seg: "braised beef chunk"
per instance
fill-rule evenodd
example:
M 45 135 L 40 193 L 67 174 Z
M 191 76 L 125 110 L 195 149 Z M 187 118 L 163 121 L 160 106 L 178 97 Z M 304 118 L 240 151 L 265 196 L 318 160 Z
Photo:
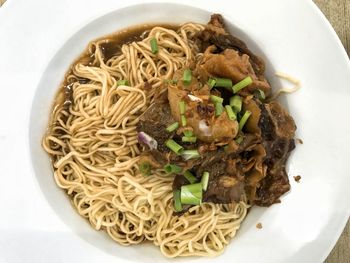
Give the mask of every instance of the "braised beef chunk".
M 261 117 L 259 123 L 263 140 L 263 142 L 266 152 L 266 157 L 264 162 L 267 166 L 267 173 L 265 178 L 261 181 L 260 186 L 257 190 L 257 197 L 256 204 L 262 206 L 268 206 L 280 202 L 279 197 L 291 189 L 285 166 L 286 161 L 290 153 L 295 147 L 294 139 L 293 139 L 296 127 L 294 121 L 284 109 L 276 101 L 268 104 L 261 104 Z
M 146 133 L 157 141 L 158 148 L 145 151 L 141 156 L 140 161 L 149 163 L 152 169 L 161 169 L 167 164 L 180 166 L 182 172 L 173 175 L 172 190 L 180 190 L 183 185 L 193 184 L 184 175 L 184 171 L 190 171 L 200 181 L 205 171 L 209 173 L 208 186 L 196 191 L 202 191 L 203 199 L 188 202 L 194 205 L 200 202 L 209 202 L 223 204 L 238 202 L 244 197 L 250 205 L 269 206 L 280 201 L 279 197 L 291 189 L 286 171 L 286 162 L 291 151 L 295 148 L 294 139 L 296 127 L 293 119 L 283 107 L 276 101 L 259 100 L 254 94 L 263 92 L 268 99 L 272 88 L 264 76 L 265 65 L 263 60 L 251 52 L 244 42 L 227 32 L 222 15 L 214 14 L 205 28 L 198 34 L 196 43 L 203 54 L 195 57 L 188 67 L 177 70 L 171 78 L 179 80 L 183 78 L 186 69 L 191 71 L 191 80 L 186 83 L 182 81 L 172 82 L 154 90 L 153 103 L 141 117 L 137 126 L 137 131 Z M 217 85 L 217 78 L 229 79 L 235 84 L 248 77 L 252 79 L 251 83 L 234 94 L 231 89 L 226 90 Z M 214 99 L 222 101 L 223 106 L 229 105 L 232 97 L 238 95 L 242 105 L 235 108 L 236 118 L 233 118 L 229 107 L 224 107 L 220 113 L 220 105 Z M 171 138 L 181 147 L 174 145 L 180 150 L 170 150 L 164 143 Z M 239 127 L 239 122 L 246 111 L 252 113 L 243 127 Z M 186 212 L 192 205 L 187 204 L 174 214 L 179 216 Z M 166 128 L 177 121 L 179 126 L 174 132 L 167 132 Z M 146 83 L 143 88 L 148 92 L 154 88 Z
M 226 31 L 222 15 L 214 14 L 204 30 L 198 35 L 198 41 L 201 45 L 201 50 L 204 54 L 202 61 L 197 65 L 196 72 L 200 77 L 202 79 L 215 76 L 229 78 L 235 83 L 236 83 L 248 76 L 252 77 L 253 83 L 239 93 L 240 95 L 252 93 L 257 89 L 263 90 L 267 96 L 271 93 L 271 88 L 264 76 L 265 66 L 264 61 L 249 50 L 245 43 L 236 37 Z
M 280 166 L 278 170 L 273 173 L 268 173 L 265 179 L 262 180 L 261 185 L 257 190 L 256 194 L 258 198 L 255 202 L 256 205 L 263 206 L 269 206 L 275 203 L 280 203 L 280 199 L 279 199 L 282 195 L 290 190 L 290 185 L 287 173 L 284 166 Z
M 173 118 L 171 113 L 169 103 L 157 102 L 153 103 L 141 117 L 137 125 L 137 132 L 145 132 L 156 140 L 158 144 L 158 150 L 162 151 L 166 151 L 168 150 L 165 145 L 166 140 L 172 137 L 173 134 L 166 131 L 166 128 L 171 124 L 175 122 Z
M 201 32 L 198 37 L 201 41 L 202 45 L 202 52 L 210 45 L 215 45 L 218 49 L 218 53 L 227 49 L 233 49 L 237 51 L 241 54 L 247 54 L 249 57 L 254 70 L 257 75 L 262 75 L 265 70 L 265 64 L 263 60 L 251 52 L 243 41 L 232 35 L 227 33 L 224 22 L 223 17 L 219 14 L 215 14 L 211 16 L 210 21 L 207 26 L 206 29 Z
M 216 152 L 210 152 L 206 154 L 201 161 L 200 165 L 197 167 L 195 167 L 197 177 L 201 177 L 204 172 L 209 172 L 209 182 L 207 191 L 204 192 L 203 200 L 204 202 L 223 203 L 230 203 L 239 201 L 244 191 L 244 185 L 243 181 L 241 177 L 237 176 L 238 174 L 235 168 L 235 163 L 232 163 L 232 158 L 226 155 L 224 151 L 220 150 Z

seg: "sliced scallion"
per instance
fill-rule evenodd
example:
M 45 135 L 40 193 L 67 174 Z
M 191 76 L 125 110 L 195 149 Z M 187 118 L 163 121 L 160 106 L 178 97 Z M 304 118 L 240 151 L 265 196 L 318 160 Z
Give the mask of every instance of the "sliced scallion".
M 128 86 L 129 84 L 128 80 L 126 80 L 122 79 L 124 80 L 118 80 L 117 82 L 117 86 L 123 85 Z
M 183 147 L 174 141 L 175 140 L 170 139 L 166 141 L 166 146 L 171 150 L 177 154 L 180 155 L 182 153 L 183 149 Z
M 225 106 L 226 112 L 230 120 L 236 120 L 237 116 L 236 118 L 236 115 L 232 109 L 233 108 L 229 105 L 227 105 Z
M 182 168 L 179 166 L 172 164 L 168 164 L 164 166 L 164 170 L 168 173 L 171 173 L 178 174 L 182 172 Z
M 149 176 L 151 173 L 151 167 L 149 162 L 142 162 L 141 164 L 140 162 L 139 168 L 140 172 L 145 176 Z
M 229 89 L 231 89 L 233 84 L 232 85 L 232 81 L 231 79 L 223 78 L 216 78 L 215 81 L 215 87 L 223 87 Z
M 195 143 L 197 139 L 197 138 L 193 136 L 194 137 L 189 137 L 183 136 L 182 138 L 182 142 L 184 142 Z
M 209 178 L 209 172 L 205 171 L 202 176 L 201 181 L 203 190 L 206 191 L 208 186 Z
M 202 200 L 202 185 L 201 183 L 197 183 L 195 184 L 185 185 L 181 187 L 181 203 L 184 204 L 193 205 L 197 205 L 201 204 Z
M 165 80 L 165 83 L 172 84 L 177 84 L 177 80 L 175 79 L 171 79 L 169 80 Z
M 217 103 L 215 102 L 223 103 L 224 99 L 220 97 L 214 95 L 210 95 L 210 98 L 212 102 Z
M 261 101 L 265 100 L 266 98 L 264 91 L 260 89 L 257 89 L 255 92 L 256 97 Z
M 197 182 L 197 178 L 189 171 L 188 170 L 182 175 L 192 184 L 196 182 Z
M 183 150 L 181 153 L 182 156 L 184 160 L 195 159 L 200 157 L 200 155 L 198 151 L 199 150 Z
M 247 121 L 251 115 L 251 112 L 249 111 L 245 111 L 244 115 L 242 117 L 239 122 L 239 130 L 242 130 Z
M 176 212 L 181 212 L 183 210 L 181 202 L 181 191 L 179 190 L 175 190 L 174 193 L 173 197 L 174 199 L 174 208 Z
M 237 93 L 237 92 L 251 84 L 252 84 L 253 81 L 251 77 L 249 76 L 245 78 L 239 82 L 235 84 L 232 88 L 233 93 Z
M 242 135 L 240 135 L 235 138 L 235 142 L 238 144 L 242 143 L 244 138 Z
M 179 123 L 178 122 L 174 122 L 174 123 L 170 125 L 165 129 L 169 132 L 172 132 L 176 130 L 179 126 Z
M 154 54 L 158 53 L 158 46 L 156 38 L 152 38 L 150 41 L 151 49 L 152 53 Z
M 184 101 L 180 101 L 179 104 L 180 114 L 185 114 L 186 109 L 186 105 Z
M 181 115 L 181 123 L 184 128 L 187 124 L 187 120 L 185 116 L 183 115 Z
M 185 85 L 189 85 L 191 82 L 192 78 L 192 74 L 190 69 L 186 69 L 185 71 L 184 69 L 183 78 L 183 82 Z
M 193 136 L 193 132 L 190 130 L 186 130 L 183 132 L 186 137 L 192 137 Z
M 216 83 L 216 80 L 212 78 L 210 78 L 207 83 L 210 89 L 214 87 Z
M 236 114 L 240 112 L 242 107 L 242 98 L 240 96 L 236 95 L 230 98 L 230 105 L 233 109 L 233 110 Z
M 215 116 L 217 117 L 221 115 L 223 111 L 223 107 L 222 103 L 218 102 L 216 102 L 215 105 Z

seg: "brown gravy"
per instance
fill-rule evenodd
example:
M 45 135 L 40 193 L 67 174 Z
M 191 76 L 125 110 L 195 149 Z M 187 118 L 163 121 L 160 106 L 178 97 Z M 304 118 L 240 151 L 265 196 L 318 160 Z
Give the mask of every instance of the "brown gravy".
M 146 38 L 150 30 L 156 26 L 160 26 L 169 29 L 176 30 L 181 26 L 174 24 L 142 24 L 140 25 L 132 26 L 121 30 L 111 34 L 99 38 L 90 42 L 94 42 L 101 41 L 100 47 L 105 61 L 112 57 L 112 56 L 117 55 L 121 52 L 122 45 L 142 40 L 142 39 Z M 88 51 L 87 47 L 83 52 L 72 64 L 69 68 L 65 75 L 64 79 L 56 95 L 55 99 L 54 106 L 64 104 L 65 108 L 70 106 L 72 99 L 72 90 L 73 82 L 68 82 L 67 77 L 72 74 L 72 67 L 78 63 L 81 63 L 87 65 L 91 63 L 94 59 L 94 54 L 92 54 Z M 90 80 L 78 78 L 76 79 L 81 83 L 85 83 Z

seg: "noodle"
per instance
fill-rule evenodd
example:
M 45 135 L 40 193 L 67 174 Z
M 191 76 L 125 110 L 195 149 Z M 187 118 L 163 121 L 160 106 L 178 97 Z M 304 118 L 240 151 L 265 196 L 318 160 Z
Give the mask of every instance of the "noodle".
M 278 90 L 273 94 L 271 98 L 269 98 L 270 101 L 275 100 L 283 93 L 293 93 L 299 90 L 301 86 L 300 85 L 300 81 L 297 79 L 289 75 L 282 72 L 276 72 L 275 75 L 276 76 L 289 82 L 295 85 L 289 88 L 283 87 Z
M 142 150 L 138 144 L 136 126 L 140 116 L 152 102 L 156 90 L 162 88 L 162 84 L 165 79 L 171 79 L 176 71 L 193 62 L 195 56 L 201 56 L 193 40 L 196 33 L 204 27 L 199 24 L 190 23 L 181 26 L 177 32 L 161 27 L 154 27 L 146 38 L 140 41 L 122 45 L 121 53 L 105 61 L 100 45 L 104 40 L 99 40 L 90 44 L 88 49 L 95 59 L 88 65 L 78 62 L 73 67 L 71 75 L 67 76 L 67 80 L 73 81 L 73 103 L 67 108 L 61 102 L 54 108 L 48 131 L 43 140 L 43 148 L 53 157 L 54 177 L 58 186 L 66 191 L 78 213 L 89 221 L 93 229 L 106 231 L 110 237 L 122 245 L 137 244 L 147 240 L 160 247 L 161 252 L 167 257 L 186 256 L 214 256 L 220 254 L 238 229 L 247 212 L 247 204 L 243 201 L 237 204 L 228 204 L 224 205 L 208 203 L 193 207 L 181 217 L 173 215 L 172 175 L 167 175 L 161 169 L 147 178 L 138 172 L 137 161 Z M 157 55 L 152 53 L 149 43 L 154 36 L 157 40 L 159 51 Z M 130 86 L 118 85 L 117 80 L 128 79 Z M 146 81 L 153 86 L 149 92 L 143 88 Z M 89 79 L 87 83 L 77 82 L 79 78 Z

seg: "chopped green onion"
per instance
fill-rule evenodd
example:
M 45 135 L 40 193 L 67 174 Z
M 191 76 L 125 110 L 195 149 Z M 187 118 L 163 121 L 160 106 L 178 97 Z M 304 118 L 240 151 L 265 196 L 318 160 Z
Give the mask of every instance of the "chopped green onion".
M 202 185 L 201 183 L 197 183 L 195 184 L 185 185 L 181 187 L 181 203 L 184 204 L 193 205 L 197 205 L 201 204 L 202 200 Z
M 168 173 L 171 173 L 178 174 L 182 172 L 182 168 L 179 166 L 172 164 L 168 164 L 164 166 L 164 170 Z
M 208 186 L 209 178 L 209 172 L 205 171 L 202 176 L 201 181 L 203 190 L 206 191 Z
M 151 49 L 152 53 L 154 54 L 158 53 L 158 46 L 156 38 L 152 38 L 150 41 Z
M 231 89 L 233 84 L 232 83 L 231 79 L 221 78 L 216 78 L 215 81 L 215 87 L 222 87 L 226 88 Z
M 242 117 L 239 122 L 239 130 L 242 130 L 248 119 L 251 115 L 251 112 L 249 111 L 245 111 L 244 115 Z
M 187 120 L 185 116 L 183 115 L 181 115 L 181 123 L 183 127 L 187 125 Z
M 216 80 L 212 78 L 210 78 L 207 83 L 211 90 L 215 85 L 216 83 Z
M 217 103 L 215 102 L 223 103 L 224 99 L 220 97 L 214 95 L 210 95 L 210 98 L 212 102 Z
M 179 126 L 179 123 L 178 122 L 174 122 L 174 123 L 170 125 L 165 129 L 169 132 L 172 132 L 176 130 Z
M 149 176 L 151 173 L 151 167 L 149 162 L 144 162 L 140 164 L 139 167 L 140 172 L 145 176 Z
M 181 190 L 181 203 L 185 205 L 200 205 L 202 203 L 202 199 L 196 197 L 190 192 L 186 190 Z
M 189 85 L 191 82 L 192 78 L 192 74 L 190 69 L 186 69 L 183 74 L 183 82 L 185 85 Z
M 223 111 L 223 107 L 222 103 L 216 102 L 215 105 L 215 116 L 217 117 L 221 115 Z
M 249 76 L 245 78 L 236 84 L 232 87 L 233 93 L 237 93 L 237 92 L 251 84 L 252 84 L 253 81 L 251 77 Z
M 199 158 L 200 156 L 199 152 L 197 151 L 199 150 L 183 150 L 181 153 L 181 154 L 184 160 L 185 158 L 186 162 L 187 160 L 192 159 Z
M 230 105 L 233 109 L 233 110 L 236 114 L 241 111 L 242 105 L 242 98 L 240 96 L 236 95 L 230 98 Z
M 123 85 L 128 86 L 129 84 L 128 80 L 118 80 L 117 82 L 117 86 Z
M 165 80 L 165 83 L 172 84 L 177 84 L 177 80 L 176 79 L 172 79 L 170 80 Z
M 226 112 L 230 120 L 236 120 L 236 118 L 237 118 L 235 113 L 233 111 L 231 106 L 229 105 L 227 105 L 225 106 Z
M 242 143 L 244 138 L 242 135 L 239 135 L 239 137 L 238 135 L 236 139 L 235 137 L 235 142 L 238 144 Z
M 261 101 L 265 100 L 266 97 L 264 91 L 260 89 L 257 89 L 255 92 L 256 97 Z
M 197 179 L 191 172 L 187 170 L 187 172 L 186 170 L 184 174 L 183 174 L 186 179 L 192 184 L 196 182 L 197 180 Z
M 195 143 L 197 139 L 196 137 L 189 137 L 183 136 L 182 138 L 182 142 L 184 142 Z
M 183 132 L 186 137 L 192 137 L 193 136 L 193 132 L 190 130 L 186 130 Z
M 180 101 L 179 104 L 180 114 L 185 114 L 186 109 L 186 105 L 184 101 Z
M 171 150 L 177 154 L 180 155 L 182 153 L 183 149 L 183 147 L 174 141 L 175 140 L 170 139 L 166 141 L 166 146 Z
M 174 193 L 173 197 L 174 199 L 174 208 L 176 212 L 179 212 L 183 210 L 181 202 L 181 191 L 179 190 L 175 190 Z

